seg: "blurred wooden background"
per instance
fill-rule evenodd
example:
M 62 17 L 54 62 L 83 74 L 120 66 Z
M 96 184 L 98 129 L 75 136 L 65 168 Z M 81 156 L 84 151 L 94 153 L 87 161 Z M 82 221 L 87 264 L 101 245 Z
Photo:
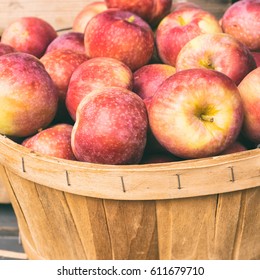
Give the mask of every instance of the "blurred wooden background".
M 93 1 L 93 0 L 26 0 L 0 0 L 0 35 L 4 28 L 8 25 L 14 20 L 19 17 L 26 16 L 36 16 L 44 19 L 54 26 L 55 29 L 60 29 L 64 28 L 71 27 L 73 20 L 76 15 L 84 6 Z M 189 2 L 193 2 L 198 4 L 205 9 L 212 12 L 219 18 L 220 18 L 224 11 L 231 2 L 231 0 L 220 0 L 216 1 L 210 0 L 192 0 Z M 172 0 L 175 2 L 186 2 L 184 1 Z

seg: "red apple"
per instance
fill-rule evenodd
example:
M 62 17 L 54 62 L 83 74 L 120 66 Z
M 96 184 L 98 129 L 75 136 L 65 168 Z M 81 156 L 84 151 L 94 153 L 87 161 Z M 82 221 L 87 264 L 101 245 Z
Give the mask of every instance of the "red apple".
M 44 155 L 51 156 L 64 159 L 72 160 L 76 160 L 76 159 L 72 151 L 71 144 L 71 134 L 73 126 L 68 124 L 57 124 L 57 125 L 47 128 L 39 132 L 35 135 L 29 138 L 25 139 L 22 143 L 22 145 L 32 150 L 32 151 L 40 153 Z
M 0 56 L 8 53 L 15 52 L 15 49 L 11 46 L 0 42 Z
M 1 40 L 1 42 L 10 45 L 18 51 L 28 53 L 40 58 L 44 53 L 49 44 L 58 36 L 55 30 L 49 23 L 42 19 L 35 17 L 23 17 L 17 19 L 4 29 Z
M 16 52 L 11 53 L 0 56 L 0 102 L 1 106 L 0 115 L 0 133 L 11 136 L 24 137 L 34 134 L 40 129 L 47 127 L 51 122 L 53 120 L 57 110 L 58 96 L 55 85 L 41 62 L 35 57 L 29 54 Z
M 163 64 L 150 64 L 142 67 L 135 71 L 133 75 L 134 78 L 133 91 L 137 93 L 142 99 L 144 99 L 152 97 L 155 93 L 160 84 L 170 76 L 176 72 L 175 67 L 169 65 Z
M 251 51 L 251 53 L 253 56 L 255 60 L 257 68 L 258 67 L 260 67 L 260 52 L 257 52 Z
M 153 133 L 157 140 L 170 152 L 180 158 L 201 158 L 219 154 L 235 141 L 240 132 L 243 120 L 243 107 L 241 98 L 237 87 L 233 81 L 223 73 L 217 71 L 206 69 L 191 69 L 178 72 L 170 77 L 161 85 L 152 99 L 148 109 L 149 122 Z
M 175 66 L 177 57 L 180 51 L 184 45 L 192 39 L 196 37 L 201 34 L 210 33 L 217 33 L 222 32 L 221 28 L 218 21 L 213 14 L 210 13 L 201 9 L 190 7 L 191 8 L 181 9 L 172 12 L 163 19 L 160 23 L 156 31 L 156 44 L 159 56 L 161 60 L 165 63 L 170 65 Z
M 40 60 L 44 65 L 46 70 L 49 74 L 58 90 L 59 95 L 59 99 L 64 102 L 65 101 L 69 83 L 72 74 L 77 67 L 88 59 L 85 54 L 76 52 L 66 49 L 57 49 L 47 53 L 42 56 Z
M 123 62 L 130 67 L 130 69 L 134 71 L 141 67 L 149 62 L 153 54 L 154 46 L 154 37 L 152 29 L 146 22 L 136 15 L 130 12 L 116 9 L 110 9 L 98 14 L 91 19 L 87 25 L 85 30 L 84 37 L 85 47 L 87 56 L 91 58 L 98 57 L 109 57 L 117 59 Z
M 251 71 L 256 68 L 255 60 L 247 47 L 239 41 L 230 35 L 222 33 L 217 33 L 213 34 L 206 34 L 200 35 L 190 41 L 183 47 L 178 56 L 176 62 L 176 70 L 177 72 L 182 70 L 194 68 L 203 68 L 216 70 L 225 74 L 233 80 L 238 85 L 243 78 Z
M 48 46 L 46 52 L 47 53 L 54 50 L 71 50 L 75 52 L 84 53 L 85 53 L 84 38 L 84 34 L 79 32 L 69 32 L 62 34 L 55 38 Z
M 131 69 L 122 62 L 112 58 L 102 57 L 100 58 L 96 58 L 90 59 L 78 66 L 73 73 L 71 77 L 67 93 L 66 100 L 66 105 L 71 116 L 75 121 L 76 117 L 76 111 L 79 104 L 84 97 L 91 92 L 96 89 L 105 87 L 110 86 L 116 86 L 126 88 L 131 90 L 133 85 L 133 75 Z
M 93 17 L 99 13 L 103 12 L 103 11 L 107 10 L 107 7 L 105 2 L 103 1 L 95 1 L 86 5 L 75 17 L 73 23 L 73 31 L 78 32 L 84 33 L 85 28 L 87 24 Z
M 242 131 L 245 137 L 255 143 L 260 144 L 260 67 L 259 67 L 249 73 L 241 82 L 238 87 L 240 94 L 242 98 L 245 114 L 245 116 Z
M 167 15 L 170 11 L 172 2 L 171 0 L 131 0 L 132 1 L 126 0 L 105 0 L 106 3 L 108 8 L 117 8 L 122 10 L 126 10 L 132 12 L 136 14 L 153 26 L 156 26 L 163 17 Z
M 134 93 L 124 88 L 116 87 L 106 87 L 108 88 L 98 89 L 85 97 L 78 107 L 76 121 L 73 128 L 72 135 L 72 148 L 75 155 L 78 160 L 82 161 L 105 164 L 134 164 L 139 163 L 143 155 L 146 141 L 147 125 L 148 127 L 147 112 L 144 103 L 140 97 Z
M 248 47 L 251 50 L 256 50 L 260 51 L 260 0 L 243 0 L 235 3 L 230 6 L 225 12 L 222 18 L 222 23 L 223 31 L 233 36 Z
M 224 155 L 228 154 L 235 153 L 243 151 L 246 151 L 247 149 L 243 144 L 237 141 L 236 141 L 229 146 L 223 151 L 222 151 L 220 155 Z

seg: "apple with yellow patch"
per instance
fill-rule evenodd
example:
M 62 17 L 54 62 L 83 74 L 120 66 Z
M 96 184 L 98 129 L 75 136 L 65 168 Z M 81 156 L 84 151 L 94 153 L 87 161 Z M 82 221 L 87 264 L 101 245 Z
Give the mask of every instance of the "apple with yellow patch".
M 213 34 L 203 34 L 198 36 L 187 43 L 181 50 L 176 61 L 176 72 L 194 68 L 203 68 L 215 70 L 223 73 L 229 77 L 238 85 L 245 76 L 251 71 L 256 68 L 256 63 L 253 56 L 248 48 L 243 44 L 232 36 L 224 33 L 217 33 Z
M 238 88 L 232 80 L 222 73 L 213 70 L 203 69 L 191 69 L 178 72 L 170 77 L 161 85 L 152 99 L 148 109 L 149 121 L 152 132 L 160 144 L 177 157 L 189 159 L 190 158 L 201 158 L 216 155 L 222 152 L 236 140 L 240 132 L 243 121 L 244 112 L 242 102 Z

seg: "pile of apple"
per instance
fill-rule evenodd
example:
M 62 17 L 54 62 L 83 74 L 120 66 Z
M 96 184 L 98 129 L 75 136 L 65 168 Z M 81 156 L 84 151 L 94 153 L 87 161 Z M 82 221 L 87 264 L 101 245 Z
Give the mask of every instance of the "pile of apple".
M 260 0 L 241 0 L 228 7 L 220 20 L 211 13 L 191 2 L 173 2 L 169 0 L 108 0 L 89 3 L 75 18 L 71 29 L 59 34 L 48 22 L 36 17 L 20 17 L 4 29 L 0 43 L 0 133 L 7 136 L 33 151 L 60 158 L 103 164 L 131 164 L 172 161 L 199 158 L 225 154 L 258 147 L 260 139 Z

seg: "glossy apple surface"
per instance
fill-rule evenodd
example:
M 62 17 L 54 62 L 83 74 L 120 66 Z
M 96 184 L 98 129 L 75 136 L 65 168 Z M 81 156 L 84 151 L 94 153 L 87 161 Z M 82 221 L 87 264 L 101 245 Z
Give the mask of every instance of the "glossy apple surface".
M 71 134 L 73 126 L 68 124 L 58 124 L 51 127 L 45 129 L 39 132 L 35 135 L 29 138 L 25 139 L 22 143 L 22 145 L 32 150 L 32 151 L 40 153 L 44 155 L 51 156 L 64 159 L 72 160 L 76 160 L 76 159 L 72 151 L 71 144 Z
M 154 135 L 161 145 L 173 154 L 181 158 L 197 158 L 206 157 L 218 154 L 234 142 L 240 132 L 243 120 L 243 107 L 241 98 L 237 87 L 233 81 L 225 75 L 217 71 L 205 69 L 191 69 L 178 72 L 166 80 L 160 87 L 152 99 L 148 109 L 148 113 L 150 126 Z
M 40 60 L 44 65 L 46 70 L 49 74 L 58 90 L 59 99 L 64 102 L 66 98 L 68 87 L 72 74 L 77 67 L 88 59 L 85 54 L 76 52 L 66 49 L 57 49 L 47 53 L 42 56 Z
M 54 27 L 44 20 L 36 17 L 22 17 L 17 19 L 4 29 L 1 39 L 1 42 L 10 45 L 18 51 L 23 52 L 34 55 L 39 58 L 43 55 L 47 48 L 50 43 L 57 37 L 57 33 L 54 28 Z
M 84 40 L 84 34 L 79 32 L 69 32 L 62 34 L 57 37 L 49 44 L 47 48 L 46 53 L 55 50 L 71 50 L 75 52 L 84 53 L 85 53 Z
M 84 34 L 84 42 L 87 56 L 90 58 L 99 57 L 109 57 L 117 59 L 126 64 L 133 72 L 149 62 L 152 57 L 154 49 L 154 35 L 150 26 L 142 19 L 138 16 L 130 12 L 116 9 L 108 9 L 92 18 L 87 25 Z
M 78 107 L 76 121 L 73 128 L 72 135 L 72 148 L 75 155 L 78 160 L 82 161 L 105 164 L 132 164 L 139 163 L 143 155 L 146 141 L 147 127 L 148 126 L 147 113 L 144 103 L 140 97 L 134 93 L 124 88 L 114 87 L 108 87 L 106 88 L 97 90 L 86 96 L 82 101 Z
M 176 66 L 176 71 L 179 71 L 194 68 L 203 68 L 215 70 L 223 73 L 229 77 L 238 85 L 245 76 L 251 71 L 256 68 L 256 63 L 251 53 L 247 47 L 239 41 L 230 35 L 222 33 L 217 33 L 213 34 L 206 34 L 200 35 L 188 42 L 182 49 L 177 57 Z
M 256 50 L 260 51 L 260 0 L 241 0 L 243 1 L 238 1 L 230 6 L 225 12 L 222 18 L 222 23 L 223 31 L 233 36 L 243 43 L 251 50 Z
M 163 64 L 149 64 L 140 68 L 133 73 L 134 80 L 133 87 L 133 91 L 135 92 L 143 99 L 149 98 L 153 96 L 158 88 L 162 83 L 165 80 L 169 77 L 176 72 L 175 67 L 169 65 Z
M 106 2 L 108 8 L 118 8 L 118 9 L 130 11 L 136 14 L 142 18 L 152 26 L 156 26 L 163 17 L 167 15 L 170 11 L 172 2 L 171 0 L 130 0 L 132 1 L 124 0 L 108 0 L 104 1 Z
M 24 53 L 15 52 L 0 56 L 0 102 L 1 106 L 0 115 L 0 133 L 11 136 L 24 137 L 34 134 L 40 129 L 42 129 L 48 126 L 54 118 L 57 110 L 58 96 L 56 88 L 52 80 L 41 62 L 34 56 Z
M 217 33 L 222 32 L 221 28 L 218 21 L 213 14 L 210 13 L 201 9 L 191 7 L 189 8 L 177 10 L 172 12 L 163 19 L 160 23 L 156 31 L 156 44 L 159 56 L 161 60 L 165 63 L 170 65 L 175 66 L 177 57 L 180 51 L 184 45 L 192 39 L 196 37 L 201 34 L 210 33 Z
M 241 82 L 238 87 L 240 94 L 242 98 L 245 114 L 244 122 L 243 126 L 242 131 L 245 137 L 257 144 L 260 144 L 260 67 L 259 67 L 249 73 Z
M 107 6 L 105 2 L 106 1 L 95 1 L 88 4 L 81 10 L 79 12 L 75 17 L 73 21 L 73 31 L 78 32 L 84 33 L 86 25 L 93 17 L 99 13 L 103 12 L 103 11 L 107 10 Z
M 79 104 L 83 98 L 94 90 L 109 86 L 116 86 L 126 88 L 131 90 L 133 85 L 133 74 L 129 67 L 120 61 L 112 58 L 100 57 L 102 58 L 96 58 L 90 59 L 78 66 L 73 73 L 70 80 L 65 102 L 72 119 L 76 120 L 76 111 Z
M 0 56 L 8 53 L 15 52 L 15 49 L 11 46 L 0 42 Z

